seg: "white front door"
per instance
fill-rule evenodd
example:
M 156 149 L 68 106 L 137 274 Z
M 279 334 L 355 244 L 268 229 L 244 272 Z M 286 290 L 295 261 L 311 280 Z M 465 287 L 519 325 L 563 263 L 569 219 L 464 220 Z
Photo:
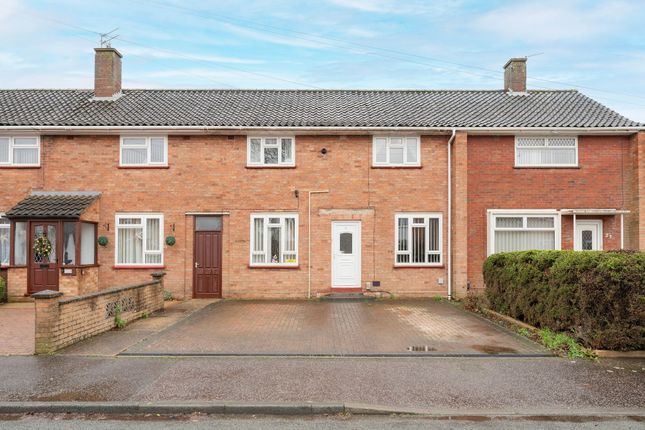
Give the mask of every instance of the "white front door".
M 334 221 L 332 224 L 332 288 L 361 288 L 361 221 Z
M 580 251 L 581 250 L 603 250 L 602 238 L 603 236 L 602 229 L 602 220 L 576 220 L 576 228 L 574 244 L 574 250 Z

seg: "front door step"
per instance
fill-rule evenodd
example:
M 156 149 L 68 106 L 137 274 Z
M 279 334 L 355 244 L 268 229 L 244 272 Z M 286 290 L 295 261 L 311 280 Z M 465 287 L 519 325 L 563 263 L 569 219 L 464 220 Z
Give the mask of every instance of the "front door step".
M 334 301 L 351 302 L 355 302 L 372 301 L 376 299 L 374 296 L 366 296 L 362 293 L 329 293 L 331 294 L 324 295 L 320 297 L 320 301 Z

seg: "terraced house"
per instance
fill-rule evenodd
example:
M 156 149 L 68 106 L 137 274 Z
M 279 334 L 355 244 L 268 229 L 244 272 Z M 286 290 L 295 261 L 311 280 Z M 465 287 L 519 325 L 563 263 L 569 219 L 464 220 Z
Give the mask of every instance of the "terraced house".
M 177 297 L 312 297 L 337 291 L 385 290 L 400 296 L 462 296 L 470 289 L 483 289 L 482 264 L 488 254 L 504 251 L 534 249 L 645 249 L 645 134 L 643 125 L 626 118 L 578 92 L 570 90 L 538 91 L 526 89 L 526 59 L 511 59 L 505 66 L 504 88 L 483 91 L 351 90 L 136 90 L 121 89 L 121 54 L 114 48 L 96 48 L 95 89 L 61 90 L 0 90 L 0 257 L 12 301 L 46 289 L 74 295 L 148 279 L 152 270 L 166 271 L 165 287 Z

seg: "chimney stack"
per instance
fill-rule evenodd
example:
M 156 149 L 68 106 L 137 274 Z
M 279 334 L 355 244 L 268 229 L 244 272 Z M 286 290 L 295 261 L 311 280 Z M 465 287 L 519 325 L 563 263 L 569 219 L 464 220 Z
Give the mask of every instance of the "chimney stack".
M 508 92 L 518 92 L 523 93 L 527 91 L 526 78 L 526 65 L 527 57 L 522 58 L 512 58 L 504 65 L 504 90 Z
M 116 49 L 109 47 L 103 47 L 101 48 L 95 48 L 95 81 L 94 94 L 95 98 L 110 98 L 121 93 L 121 85 L 122 55 Z

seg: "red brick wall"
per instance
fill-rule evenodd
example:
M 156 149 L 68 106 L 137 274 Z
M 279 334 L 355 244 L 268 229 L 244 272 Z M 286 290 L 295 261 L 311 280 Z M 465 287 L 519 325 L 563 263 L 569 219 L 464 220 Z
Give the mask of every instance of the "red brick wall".
M 166 288 L 179 298 L 192 296 L 193 220 L 186 212 L 225 211 L 223 238 L 223 297 L 305 297 L 307 292 L 307 190 L 329 190 L 330 194 L 317 194 L 312 197 L 312 289 L 314 294 L 330 291 L 331 220 L 362 219 L 362 281 L 381 280 L 382 289 L 401 295 L 416 296 L 446 295 L 446 286 L 438 284 L 438 278 L 446 278 L 445 268 L 394 268 L 394 216 L 397 211 L 446 212 L 446 136 L 423 137 L 421 148 L 422 168 L 400 169 L 371 169 L 371 136 L 296 136 L 296 169 L 246 169 L 246 136 L 170 136 L 168 152 L 169 165 L 168 169 L 119 169 L 119 136 L 44 136 L 43 141 L 43 169 L 13 173 L 15 183 L 31 183 L 50 191 L 99 191 L 103 193 L 96 209 L 99 213 L 98 235 L 108 236 L 109 244 L 98 249 L 100 286 L 104 288 L 148 280 L 150 270 L 130 269 L 114 269 L 115 233 L 115 212 L 160 212 L 164 214 L 164 236 L 175 235 L 177 243 L 164 249 Z M 249 226 L 251 212 L 291 211 L 299 213 L 299 267 L 295 269 L 267 269 L 249 268 Z M 3 196 L 1 209 L 8 208 L 27 194 L 30 187 L 23 186 L 9 196 Z M 320 209 L 370 209 L 359 215 L 343 214 L 319 215 Z M 446 248 L 446 221 L 444 217 L 444 252 Z M 323 147 L 327 149 L 326 156 L 319 153 Z
M 468 223 L 469 227 L 468 242 L 469 278 L 473 287 L 482 287 L 482 265 L 486 255 L 487 209 L 551 209 L 574 208 L 625 208 L 632 193 L 626 181 L 634 173 L 631 158 L 631 145 L 629 136 L 579 136 L 579 168 L 553 169 L 514 168 L 514 136 L 469 136 L 468 141 Z M 604 249 L 615 249 L 620 247 L 620 217 L 594 217 L 585 218 L 603 219 Z M 572 249 L 572 216 L 562 216 L 562 249 Z

